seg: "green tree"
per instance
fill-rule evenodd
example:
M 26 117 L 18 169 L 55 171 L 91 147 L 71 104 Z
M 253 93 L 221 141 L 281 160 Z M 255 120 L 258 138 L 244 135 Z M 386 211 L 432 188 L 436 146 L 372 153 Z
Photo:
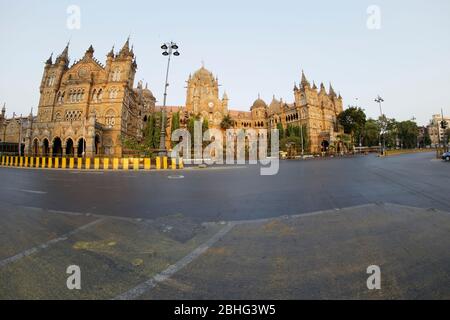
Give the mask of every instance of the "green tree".
M 424 146 L 428 146 L 431 145 L 432 142 L 429 134 L 428 132 L 429 131 L 425 132 L 423 140 L 423 144 Z
M 301 147 L 301 140 L 299 137 L 291 136 L 290 137 L 286 137 L 280 140 L 280 142 L 279 146 L 281 151 L 288 151 L 289 148 L 295 148 L 293 149 L 297 152 Z
M 397 125 L 397 129 L 398 137 L 403 148 L 416 148 L 417 144 L 417 141 L 419 130 L 417 126 L 416 122 L 409 120 L 407 121 L 403 121 L 398 123 Z
M 181 113 L 177 112 L 172 115 L 171 124 L 171 132 L 173 132 L 178 129 L 180 128 L 180 114 Z M 173 147 L 178 143 L 172 141 L 171 142 L 172 147 Z
M 223 130 L 227 130 L 228 129 L 233 128 L 234 124 L 232 119 L 229 114 L 228 114 L 224 116 L 220 124 L 220 126 Z
M 352 139 L 356 143 L 354 144 L 359 144 L 359 140 L 362 138 L 363 132 L 364 127 L 366 122 L 366 115 L 363 109 L 358 107 L 350 106 L 338 115 L 337 119 L 340 125 L 342 125 L 344 129 L 344 133 L 351 135 Z
M 368 119 L 365 124 L 364 131 L 363 140 L 363 144 L 366 146 L 370 147 L 374 146 L 378 146 L 379 142 L 379 138 L 380 130 L 379 122 L 373 119 Z

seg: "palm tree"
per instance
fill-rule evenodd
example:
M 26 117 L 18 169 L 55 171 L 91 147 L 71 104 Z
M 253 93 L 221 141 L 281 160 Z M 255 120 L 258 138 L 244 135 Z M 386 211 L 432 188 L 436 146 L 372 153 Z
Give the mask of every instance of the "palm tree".
M 234 122 L 230 116 L 229 114 L 228 114 L 224 116 L 220 124 L 220 127 L 225 130 L 232 128 L 234 126 Z

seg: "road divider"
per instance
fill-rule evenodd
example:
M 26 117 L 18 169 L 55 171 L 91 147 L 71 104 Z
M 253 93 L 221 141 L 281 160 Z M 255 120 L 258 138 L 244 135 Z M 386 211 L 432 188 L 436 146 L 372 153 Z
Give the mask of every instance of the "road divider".
M 1 156 L 0 161 L 0 167 L 6 167 L 27 168 L 44 169 L 42 168 L 65 170 L 111 170 L 127 170 L 131 169 L 135 171 L 148 171 L 154 168 L 156 170 L 172 170 L 183 169 L 184 167 L 183 158 L 178 158 L 158 157 L 152 159 L 150 158 L 92 158 L 56 157 L 31 157 L 25 156 L 21 157 L 17 156 Z M 93 161 L 93 168 L 91 164 Z

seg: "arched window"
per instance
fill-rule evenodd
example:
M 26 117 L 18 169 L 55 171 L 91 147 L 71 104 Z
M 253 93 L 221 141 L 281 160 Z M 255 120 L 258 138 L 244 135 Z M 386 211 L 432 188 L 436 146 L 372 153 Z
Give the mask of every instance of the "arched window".
M 96 89 L 94 89 L 92 94 L 92 98 L 93 102 L 97 102 L 97 93 Z
M 115 113 L 113 109 L 109 109 L 106 113 L 105 118 L 105 123 L 108 128 L 112 128 L 115 124 Z
M 100 103 L 102 100 L 103 95 L 103 91 L 101 88 L 98 92 L 97 99 Z
M 121 76 L 121 72 L 120 68 L 115 68 L 117 69 L 114 69 L 112 76 L 112 81 L 120 81 Z

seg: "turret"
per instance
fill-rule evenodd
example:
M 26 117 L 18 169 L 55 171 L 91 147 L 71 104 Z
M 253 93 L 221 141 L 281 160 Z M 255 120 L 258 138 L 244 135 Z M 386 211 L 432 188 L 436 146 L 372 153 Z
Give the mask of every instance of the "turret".
M 5 119 L 6 109 L 6 103 L 4 103 L 1 111 L 1 118 L 4 119 Z
M 228 103 L 229 99 L 227 94 L 228 93 L 224 92 L 222 99 L 223 112 L 226 113 L 228 112 Z
M 320 84 L 320 89 L 319 94 L 325 94 L 326 96 L 326 92 L 325 87 L 323 83 Z
M 93 58 L 94 50 L 93 46 L 91 44 L 90 46 L 85 53 L 84 57 L 82 58 L 85 59 L 91 59 Z

